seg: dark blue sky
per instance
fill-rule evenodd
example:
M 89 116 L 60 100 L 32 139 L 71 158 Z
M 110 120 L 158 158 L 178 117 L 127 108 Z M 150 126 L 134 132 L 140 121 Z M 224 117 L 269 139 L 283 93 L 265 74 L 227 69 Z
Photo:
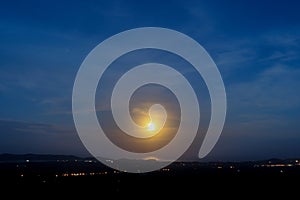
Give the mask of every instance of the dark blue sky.
M 12 1 L 1 1 L 0 6 L 0 153 L 44 153 L 88 155 L 75 132 L 72 118 L 71 107 L 72 88 L 76 73 L 87 54 L 98 44 L 110 36 L 125 30 L 140 27 L 152 26 L 170 28 L 186 34 L 198 41 L 209 53 L 216 63 L 223 77 L 227 93 L 228 101 L 227 119 L 223 133 L 215 148 L 208 157 L 209 159 L 234 160 L 263 159 L 273 157 L 300 157 L 300 65 L 300 2 L 296 1 L 158 1 L 122 1 L 117 1 Z

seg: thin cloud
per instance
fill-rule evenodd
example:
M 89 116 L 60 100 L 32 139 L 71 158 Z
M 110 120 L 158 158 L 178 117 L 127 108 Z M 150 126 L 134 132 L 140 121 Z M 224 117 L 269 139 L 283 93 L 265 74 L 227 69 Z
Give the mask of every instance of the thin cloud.
M 19 121 L 11 120 L 0 120 L 0 152 L 15 153 L 22 153 L 26 152 L 39 153 L 62 154 L 67 154 L 88 155 L 81 143 L 76 133 L 75 128 L 71 126 L 67 126 L 48 124 L 35 123 Z

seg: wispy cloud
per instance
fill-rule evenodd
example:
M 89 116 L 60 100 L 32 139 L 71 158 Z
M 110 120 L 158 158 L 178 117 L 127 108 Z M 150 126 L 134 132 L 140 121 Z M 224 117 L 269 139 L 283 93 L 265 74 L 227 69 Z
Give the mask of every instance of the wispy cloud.
M 67 126 L 47 124 L 34 123 L 21 121 L 7 120 L 0 120 L 0 152 L 15 153 L 22 153 L 26 152 L 29 153 L 41 153 L 64 154 L 71 154 L 88 155 L 81 143 L 76 133 L 75 128 L 71 126 Z
M 300 81 L 298 77 L 300 76 L 300 70 L 283 65 L 276 65 L 269 68 L 258 74 L 257 78 L 253 80 L 246 82 L 234 84 L 229 87 L 228 91 L 231 95 L 236 97 L 233 101 L 239 101 L 235 105 L 250 106 L 254 106 L 257 108 L 261 108 L 265 110 L 270 109 L 283 110 L 288 109 L 292 109 L 300 106 L 299 88 L 293 86 L 300 85 Z

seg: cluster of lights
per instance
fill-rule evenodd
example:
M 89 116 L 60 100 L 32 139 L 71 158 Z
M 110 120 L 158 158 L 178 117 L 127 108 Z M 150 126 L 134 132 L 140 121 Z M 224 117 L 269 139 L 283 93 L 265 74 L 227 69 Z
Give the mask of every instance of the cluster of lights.
M 65 177 L 69 177 L 73 176 L 71 177 L 80 176 L 89 176 L 102 175 L 106 175 L 109 173 L 106 171 L 102 172 L 85 172 L 69 173 L 64 173 L 60 175 L 56 174 L 55 175 L 56 179 L 57 178 L 60 176 Z M 115 170 L 114 172 L 113 170 L 113 174 L 117 174 L 121 172 Z M 25 174 L 20 174 L 20 178 L 21 176 L 23 179 L 24 175 Z M 170 171 L 168 170 L 163 170 L 166 171 Z M 38 176 L 40 176 L 39 174 Z
M 263 167 L 291 167 L 295 165 L 292 164 L 264 164 L 259 166 Z
M 257 167 L 287 167 L 300 166 L 299 160 L 295 160 L 295 163 L 290 163 L 286 164 L 282 163 L 272 163 L 270 160 L 268 164 L 256 165 L 254 166 Z
M 63 177 L 74 176 L 88 176 L 101 175 L 105 175 L 109 173 L 105 171 L 106 172 L 96 172 L 86 173 L 82 172 L 78 173 L 66 173 L 62 174 Z

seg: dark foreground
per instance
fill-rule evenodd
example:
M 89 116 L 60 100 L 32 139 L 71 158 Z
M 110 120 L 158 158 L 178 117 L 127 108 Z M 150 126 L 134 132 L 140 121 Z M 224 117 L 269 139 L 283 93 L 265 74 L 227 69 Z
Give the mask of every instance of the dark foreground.
M 130 193 L 134 194 L 137 191 L 145 194 L 183 194 L 199 194 L 203 195 L 207 194 L 211 196 L 218 195 L 221 191 L 228 195 L 234 195 L 238 191 L 247 196 L 262 192 L 272 195 L 282 193 L 286 195 L 292 194 L 296 194 L 300 185 L 300 166 L 297 160 L 273 160 L 257 162 L 231 163 L 214 162 L 216 163 L 180 162 L 174 163 L 167 167 L 159 171 L 143 174 L 133 174 L 115 171 L 94 160 L 78 160 L 74 159 L 66 160 L 55 160 L 38 160 L 37 161 L 27 160 L 3 162 L 0 163 L 0 181 L 2 190 L 6 192 L 6 188 L 17 191 L 25 189 L 34 193 L 38 191 L 47 190 L 52 190 L 51 194 L 57 191 L 63 191 L 71 194 L 82 195 L 94 193 L 104 194 L 111 193 Z

